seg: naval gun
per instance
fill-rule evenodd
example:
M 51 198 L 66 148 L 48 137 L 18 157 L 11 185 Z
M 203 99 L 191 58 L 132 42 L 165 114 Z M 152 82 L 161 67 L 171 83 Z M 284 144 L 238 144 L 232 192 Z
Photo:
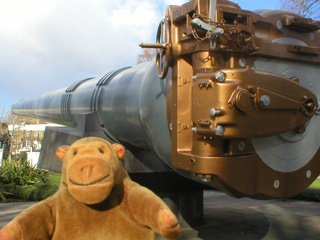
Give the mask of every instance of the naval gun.
M 169 6 L 164 19 L 159 23 L 156 43 L 142 43 L 141 48 L 158 48 L 156 57 L 151 62 L 113 71 L 101 77 L 82 80 L 64 88 L 44 94 L 36 98 L 15 103 L 12 108 L 14 113 L 68 126 L 70 130 L 83 125 L 81 116 L 92 112 L 95 123 L 84 123 L 87 128 L 94 126 L 103 131 L 104 136 L 131 148 L 154 152 L 158 158 L 166 167 L 193 181 L 217 188 L 234 196 L 281 198 L 292 196 L 302 191 L 312 183 L 320 173 L 320 118 L 319 114 L 320 80 L 320 23 L 291 12 L 266 10 L 250 11 L 242 10 L 237 4 L 224 0 L 193 0 L 181 6 Z M 44 138 L 50 138 L 47 131 Z

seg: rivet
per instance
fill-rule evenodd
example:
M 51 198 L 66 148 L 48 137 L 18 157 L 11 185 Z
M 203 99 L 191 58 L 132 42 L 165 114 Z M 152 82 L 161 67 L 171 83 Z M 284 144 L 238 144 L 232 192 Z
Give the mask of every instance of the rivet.
M 279 180 L 275 180 L 274 183 L 274 188 L 277 188 L 275 189 L 279 188 L 280 184 L 280 181 Z

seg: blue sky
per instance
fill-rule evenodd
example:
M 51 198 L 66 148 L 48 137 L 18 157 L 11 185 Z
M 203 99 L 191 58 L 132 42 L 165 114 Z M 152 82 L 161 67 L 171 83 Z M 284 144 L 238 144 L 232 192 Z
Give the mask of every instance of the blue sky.
M 238 0 L 232 2 L 238 2 L 239 6 L 243 9 L 245 10 L 249 10 L 266 9 L 279 9 L 280 7 L 279 0 Z
M 183 0 L 116 0 L 33 0 L 0 0 L 0 109 L 6 108 L 8 111 L 13 103 L 20 100 L 35 97 L 43 93 L 67 86 L 76 81 L 90 77 L 98 77 L 112 70 L 126 66 L 131 66 L 136 64 L 138 54 L 142 51 L 138 46 L 140 42 L 154 42 L 155 34 L 159 21 L 163 18 L 166 8 L 169 4 L 178 5 L 187 1 Z M 279 9 L 278 0 L 238 0 L 239 6 L 246 10 L 265 9 Z

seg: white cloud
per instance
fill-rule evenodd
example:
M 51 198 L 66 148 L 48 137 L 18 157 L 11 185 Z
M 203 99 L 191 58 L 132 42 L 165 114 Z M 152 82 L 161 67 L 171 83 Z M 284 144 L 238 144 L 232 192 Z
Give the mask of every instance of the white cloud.
M 166 0 L 166 4 L 169 5 L 178 5 L 178 6 L 183 4 L 187 2 L 189 2 L 189 0 Z
M 140 52 L 139 42 L 155 42 L 155 33 L 159 22 L 165 14 L 164 4 L 154 0 L 121 0 L 117 1 L 105 0 L 27 0 L 12 0 L 8 1 L 0 0 L 0 59 L 0 84 L 2 98 L 0 104 L 7 104 L 4 99 L 17 101 L 23 98 L 35 97 L 42 93 L 63 87 L 83 78 L 102 75 L 109 71 L 136 63 L 137 56 Z

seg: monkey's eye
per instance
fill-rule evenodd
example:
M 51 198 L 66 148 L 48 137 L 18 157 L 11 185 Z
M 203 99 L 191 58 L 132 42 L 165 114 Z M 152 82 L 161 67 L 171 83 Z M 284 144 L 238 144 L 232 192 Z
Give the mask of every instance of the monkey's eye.
M 73 154 L 74 156 L 77 155 L 77 151 L 74 151 Z
M 103 154 L 105 152 L 100 148 L 99 147 L 99 152 Z

